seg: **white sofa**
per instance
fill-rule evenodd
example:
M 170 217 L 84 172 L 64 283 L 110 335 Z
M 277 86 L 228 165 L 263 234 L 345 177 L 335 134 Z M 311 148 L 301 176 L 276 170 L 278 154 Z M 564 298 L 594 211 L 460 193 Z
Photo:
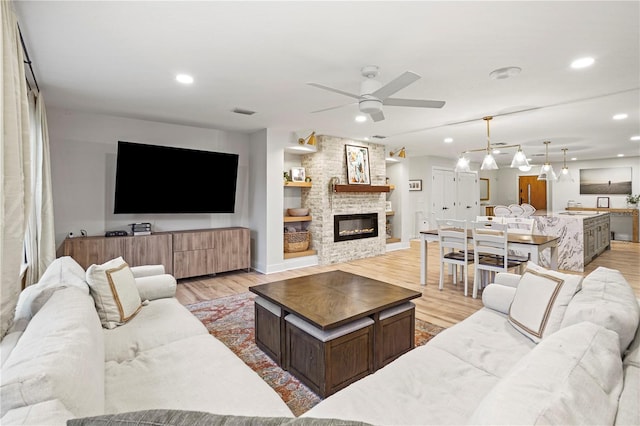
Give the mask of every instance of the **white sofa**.
M 85 276 L 85 272 L 71 257 L 61 257 L 51 264 L 37 285 L 28 287 L 20 296 L 13 327 L 0 343 L 2 367 L 0 382 L 1 425 L 30 424 L 46 425 L 65 424 L 66 419 L 152 409 L 194 410 L 225 414 L 292 418 L 293 414 L 275 391 L 223 344 L 208 333 L 204 325 L 174 298 L 176 282 L 172 276 L 163 274 L 162 266 L 131 268 L 142 300 L 149 300 L 129 322 L 111 330 L 102 328 Z
M 634 292 L 619 272 L 601 267 L 586 277 L 573 289 L 565 283 L 550 311 L 547 327 L 555 328 L 536 343 L 516 328 L 509 318 L 516 306 L 516 296 L 531 304 L 536 296 L 526 294 L 519 275 L 502 273 L 483 292 L 483 308 L 465 320 L 440 333 L 425 345 L 412 350 L 377 372 L 360 380 L 324 400 L 302 416 L 320 418 L 340 418 L 384 425 L 473 424 L 598 424 L 640 425 L 640 332 L 638 326 L 640 311 Z M 530 266 L 535 270 L 549 273 L 534 265 Z M 553 275 L 566 278 L 562 273 Z
M 584 279 L 543 271 L 566 279 L 554 298 L 553 306 L 545 312 L 545 330 L 534 340 L 516 328 L 510 317 L 527 326 L 527 319 L 513 313 L 523 299 L 527 308 L 537 296 L 525 293 L 525 288 L 545 289 L 540 282 L 524 283 L 525 279 L 513 274 L 501 274 L 483 291 L 484 308 L 383 368 L 331 396 L 296 420 L 275 392 L 219 341 L 207 334 L 202 324 L 174 299 L 175 279 L 154 268 L 132 268 L 140 277 L 135 280 L 142 299 L 151 300 L 131 321 L 111 330 L 102 328 L 81 267 L 69 258 L 60 258 L 51 265 L 40 282 L 21 293 L 13 330 L 0 343 L 2 366 L 0 385 L 1 424 L 64 424 L 68 418 L 86 418 L 73 424 L 185 424 L 250 424 L 271 425 L 294 424 L 323 425 L 323 419 L 344 419 L 330 424 L 354 424 L 358 422 L 387 425 L 460 424 L 640 424 L 640 340 L 638 328 L 640 308 L 633 292 L 619 272 L 601 267 Z

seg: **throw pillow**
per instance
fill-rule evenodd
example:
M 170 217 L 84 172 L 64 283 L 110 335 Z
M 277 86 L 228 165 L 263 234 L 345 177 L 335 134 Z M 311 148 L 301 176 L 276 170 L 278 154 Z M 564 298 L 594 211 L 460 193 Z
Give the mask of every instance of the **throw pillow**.
M 526 282 L 521 292 L 520 287 L 522 280 L 518 287 L 514 300 L 519 299 L 518 309 L 514 313 L 517 322 L 522 309 L 526 311 L 533 310 L 537 308 L 539 310 L 541 306 L 550 307 L 545 319 L 545 328 L 541 330 L 539 338 L 517 327 L 516 328 L 535 342 L 539 342 L 543 338 L 559 330 L 568 305 L 576 293 L 580 290 L 583 276 L 563 273 L 557 271 L 546 269 L 530 261 L 527 265 L 527 269 L 523 277 L 524 278 L 527 272 L 545 276 L 547 280 L 553 279 L 563 281 L 553 301 L 547 298 L 545 302 L 545 297 L 552 297 L 551 293 L 546 293 L 540 288 L 530 287 L 531 283 Z M 538 311 L 538 315 L 544 315 Z M 518 297 L 519 292 L 523 293 Z M 526 295 L 527 292 L 532 294 Z
M 141 299 L 132 273 L 129 267 L 122 257 L 118 257 L 101 265 L 92 265 L 87 269 L 86 278 L 102 324 L 104 328 L 112 329 L 127 322 L 138 313 L 142 306 Z

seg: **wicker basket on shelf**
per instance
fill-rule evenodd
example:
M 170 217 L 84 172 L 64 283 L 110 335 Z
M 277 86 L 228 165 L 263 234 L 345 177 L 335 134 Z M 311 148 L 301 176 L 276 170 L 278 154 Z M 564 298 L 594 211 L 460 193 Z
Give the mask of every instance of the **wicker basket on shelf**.
M 310 241 L 310 231 L 301 231 L 297 232 L 284 232 L 284 252 L 290 253 L 304 251 L 308 249 Z

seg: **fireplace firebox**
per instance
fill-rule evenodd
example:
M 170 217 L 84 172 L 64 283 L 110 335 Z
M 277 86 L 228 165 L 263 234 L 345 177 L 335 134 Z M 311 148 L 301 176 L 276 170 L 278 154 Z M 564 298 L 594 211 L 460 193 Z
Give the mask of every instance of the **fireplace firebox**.
M 367 214 L 359 214 L 337 215 L 334 216 L 334 242 L 377 237 L 378 235 L 378 217 L 377 213 L 369 213 Z

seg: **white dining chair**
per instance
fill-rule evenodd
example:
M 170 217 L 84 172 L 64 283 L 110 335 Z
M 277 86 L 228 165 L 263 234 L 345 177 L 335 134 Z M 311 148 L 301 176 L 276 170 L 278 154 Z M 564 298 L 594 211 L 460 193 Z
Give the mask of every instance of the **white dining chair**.
M 524 208 L 517 204 L 512 204 L 508 206 L 510 213 L 508 217 L 519 217 L 523 216 L 524 212 Z
M 533 215 L 536 212 L 536 208 L 530 204 L 526 203 L 522 203 L 521 206 L 523 208 L 524 212 L 522 216 L 523 217 L 529 217 Z
M 474 263 L 475 272 L 474 273 L 473 298 L 477 298 L 478 290 L 488 283 L 496 272 L 507 272 L 511 269 L 520 267 L 521 262 L 509 259 L 508 254 L 508 240 L 507 225 L 491 221 L 492 222 L 473 222 L 472 224 Z
M 476 222 L 481 222 L 494 221 L 498 223 L 504 223 L 505 217 L 499 216 L 476 216 Z
M 507 217 L 511 215 L 511 212 L 508 206 L 502 205 L 497 205 L 495 206 L 494 207 L 494 215 L 498 217 Z
M 461 268 L 461 272 L 464 283 L 464 295 L 468 296 L 468 272 L 469 264 L 474 262 L 473 255 L 469 254 L 468 245 L 468 226 L 467 221 L 462 220 L 442 219 L 437 219 L 440 257 L 440 268 L 439 289 L 443 291 L 444 282 L 445 264 L 453 265 L 453 282 L 455 285 L 458 281 L 457 270 L 459 265 Z
M 509 233 L 531 235 L 534 233 L 535 225 L 535 219 L 531 218 L 515 217 L 505 218 L 505 223 L 507 226 L 507 232 Z M 512 260 L 521 262 L 519 272 L 522 273 L 526 264 L 530 260 L 528 254 L 525 255 L 515 250 L 509 250 L 508 253 L 509 259 Z

